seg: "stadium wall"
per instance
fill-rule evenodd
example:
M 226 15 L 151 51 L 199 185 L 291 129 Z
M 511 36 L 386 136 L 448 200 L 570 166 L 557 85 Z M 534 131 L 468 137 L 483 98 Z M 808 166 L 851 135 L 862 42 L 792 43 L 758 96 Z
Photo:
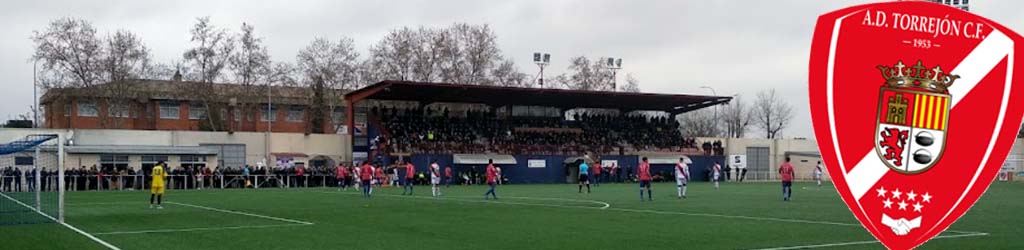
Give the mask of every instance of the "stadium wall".
M 58 129 L 21 129 L 1 128 L 0 133 L 0 142 L 9 142 L 31 134 L 64 134 L 66 138 L 73 140 L 75 146 L 178 146 L 191 147 L 207 145 L 245 145 L 245 164 L 254 166 L 264 158 L 266 150 L 266 133 L 250 132 L 237 132 L 233 133 L 221 132 L 141 130 L 125 130 L 115 129 L 103 130 L 81 129 L 70 130 Z M 319 156 L 327 157 L 336 161 L 351 161 L 351 136 L 334 134 L 273 133 L 270 134 L 270 153 L 299 153 L 308 155 L 307 160 Z M 69 155 L 66 162 L 70 166 L 90 166 L 99 161 L 99 154 Z M 132 155 L 128 166 L 137 168 L 141 167 L 138 155 Z M 216 157 L 210 157 L 208 167 L 216 167 Z M 176 157 L 168 157 L 169 162 L 173 167 Z M 271 157 L 271 161 L 277 160 Z
M 786 155 L 791 155 L 791 164 L 793 164 L 798 180 L 809 180 L 813 178 L 813 170 L 816 164 L 820 159 L 816 141 L 805 139 L 770 139 L 748 138 L 698 138 L 698 142 L 705 140 L 721 140 L 725 145 L 725 155 L 747 155 L 748 168 L 748 172 L 746 178 L 752 180 L 778 180 L 779 176 L 777 171 L 778 167 L 784 160 Z M 754 148 L 766 148 L 769 150 L 765 166 L 753 166 L 758 162 L 752 159 L 753 155 L 748 155 Z M 823 179 L 830 180 L 827 169 L 824 169 L 823 175 Z M 767 168 L 759 171 L 758 167 Z
M 515 184 L 530 183 L 575 183 L 578 171 L 575 165 L 565 163 L 566 159 L 575 157 L 552 155 L 515 155 L 516 165 L 496 165 L 502 169 L 503 175 L 509 178 L 510 182 Z M 436 160 L 443 170 L 445 166 L 452 166 L 454 178 L 458 178 L 463 172 L 475 169 L 479 173 L 483 174 L 486 168 L 485 164 L 476 165 L 454 164 L 452 154 L 413 154 L 410 161 L 415 165 L 417 172 L 426 172 L 431 160 Z M 695 181 L 708 181 L 707 171 L 714 161 L 724 161 L 724 156 L 689 156 L 693 164 L 690 164 L 690 171 Z M 601 161 L 616 161 L 622 170 L 623 178 L 627 172 L 635 173 L 640 157 L 636 155 L 607 155 L 601 157 Z M 668 178 L 672 177 L 674 164 L 651 164 L 651 174 L 661 173 Z M 529 160 L 544 160 L 544 168 L 529 168 Z M 401 169 L 400 174 L 404 175 L 405 171 Z

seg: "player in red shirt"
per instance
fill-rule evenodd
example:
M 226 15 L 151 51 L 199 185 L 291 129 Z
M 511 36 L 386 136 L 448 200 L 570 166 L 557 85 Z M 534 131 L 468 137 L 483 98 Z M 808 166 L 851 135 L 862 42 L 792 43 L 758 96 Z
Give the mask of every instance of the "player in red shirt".
M 383 166 L 378 165 L 375 170 L 375 174 L 376 186 L 381 188 L 384 181 L 384 173 Z
M 647 157 L 643 157 L 642 160 L 637 169 L 637 176 L 639 177 L 640 185 L 640 198 L 642 202 L 643 200 L 644 187 L 646 189 L 649 201 L 652 201 L 651 183 L 651 179 L 650 168 Z
M 499 199 L 496 195 L 495 189 L 496 185 L 496 177 L 497 173 L 493 164 L 493 159 L 489 159 L 489 164 L 486 169 L 486 176 L 487 182 L 490 188 L 485 194 L 485 199 L 488 199 L 488 194 L 492 195 L 494 199 Z
M 336 168 L 336 174 L 337 184 L 339 188 L 339 191 L 347 190 L 346 175 L 347 177 L 347 170 L 344 164 L 339 164 Z
M 602 167 L 600 162 L 600 158 L 597 158 L 592 166 L 592 171 L 594 178 L 593 182 L 595 186 L 599 186 L 602 176 Z
M 447 165 L 444 171 L 445 181 L 446 188 L 451 186 L 450 185 L 452 177 L 452 170 L 450 165 Z
M 784 163 L 781 164 L 778 171 L 780 175 L 782 181 L 783 191 L 783 196 L 785 202 L 791 200 L 792 188 L 791 189 L 793 178 L 795 174 L 793 167 L 790 162 L 790 158 L 787 156 Z
M 406 173 L 405 178 L 405 182 L 403 188 L 403 195 L 413 195 L 413 185 L 415 170 L 415 166 L 410 162 L 406 162 L 405 169 Z
M 368 162 L 364 162 L 360 168 L 360 176 L 361 184 L 363 189 L 364 197 L 369 198 L 372 190 L 371 183 L 373 168 Z

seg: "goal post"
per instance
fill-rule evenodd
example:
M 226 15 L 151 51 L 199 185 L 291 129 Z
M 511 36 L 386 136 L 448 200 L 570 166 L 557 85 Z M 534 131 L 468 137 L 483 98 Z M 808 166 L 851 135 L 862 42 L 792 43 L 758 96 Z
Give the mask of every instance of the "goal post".
M 64 148 L 62 135 L 56 134 L 35 134 L 13 141 L 0 143 L 0 201 L 0 225 L 29 224 L 55 222 L 63 223 L 65 182 L 64 178 Z

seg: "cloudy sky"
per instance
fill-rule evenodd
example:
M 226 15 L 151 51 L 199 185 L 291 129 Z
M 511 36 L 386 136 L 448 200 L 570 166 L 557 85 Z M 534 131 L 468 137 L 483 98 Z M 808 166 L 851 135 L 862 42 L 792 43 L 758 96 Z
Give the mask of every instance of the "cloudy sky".
M 318 36 L 336 39 L 342 36 L 353 38 L 362 54 L 388 30 L 403 26 L 442 26 L 457 22 L 490 24 L 499 35 L 499 44 L 505 55 L 513 58 L 523 72 L 537 74 L 530 54 L 535 51 L 552 53 L 554 61 L 547 71 L 549 76 L 561 73 L 567 65 L 568 57 L 583 55 L 590 57 L 623 57 L 623 73 L 631 73 L 640 80 L 642 92 L 712 94 L 705 86 L 711 86 L 720 95 L 740 95 L 750 101 L 759 89 L 774 88 L 795 108 L 795 119 L 791 127 L 782 132 L 785 137 L 813 137 L 807 105 L 806 71 L 813 26 L 818 15 L 847 6 L 872 1 L 854 0 L 829 1 L 801 0 L 743 1 L 736 0 L 696 1 L 570 1 L 548 0 L 522 1 L 367 1 L 363 0 L 303 1 L 88 1 L 79 0 L 54 1 L 37 0 L 5 3 L 0 15 L 4 30 L 0 35 L 0 74 L 6 79 L 0 83 L 4 91 L 0 103 L 0 118 L 6 119 L 29 112 L 32 101 L 32 31 L 43 29 L 50 20 L 68 15 L 92 21 L 102 35 L 121 29 L 131 30 L 143 39 L 157 62 L 179 61 L 188 44 L 188 30 L 198 16 L 211 16 L 214 24 L 237 31 L 242 22 L 253 23 L 275 61 L 294 61 L 296 52 Z M 1024 2 L 1011 0 L 978 0 L 971 3 L 972 12 L 985 16 L 1018 31 L 1024 30 Z

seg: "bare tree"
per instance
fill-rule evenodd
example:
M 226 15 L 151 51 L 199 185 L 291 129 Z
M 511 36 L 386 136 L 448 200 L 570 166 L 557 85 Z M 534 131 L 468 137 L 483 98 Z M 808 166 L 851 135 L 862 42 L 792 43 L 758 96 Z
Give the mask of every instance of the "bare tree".
M 104 55 L 102 62 L 102 66 L 105 72 L 107 83 L 97 87 L 98 91 L 102 92 L 101 96 L 106 96 L 107 112 L 100 112 L 100 126 L 104 128 L 120 128 L 126 119 L 130 117 L 131 111 L 138 107 L 135 103 L 140 93 L 140 88 L 135 84 L 135 80 L 151 71 L 149 50 L 136 35 L 126 30 L 119 30 L 105 40 Z
M 684 137 L 716 137 L 719 133 L 719 129 L 716 125 L 714 118 L 714 111 L 711 109 L 702 109 L 682 114 L 677 117 L 680 124 L 680 129 Z
M 486 24 L 477 26 L 462 23 L 458 23 L 449 28 L 460 42 L 462 48 L 460 49 L 463 59 L 461 60 L 464 79 L 457 83 L 468 84 L 475 84 L 490 85 L 494 82 L 492 78 L 488 77 L 488 73 L 502 60 L 501 50 L 497 47 L 497 37 L 493 30 Z
M 233 119 L 239 120 L 247 115 L 253 116 L 258 113 L 259 105 L 263 99 L 263 92 L 258 85 L 265 85 L 270 83 L 269 75 L 271 71 L 272 64 L 266 47 L 262 45 L 263 39 L 255 35 L 253 26 L 244 22 L 240 28 L 241 32 L 238 36 L 238 40 L 239 46 L 236 52 L 230 56 L 229 62 L 229 66 L 233 73 L 234 77 L 234 82 L 240 86 L 227 94 L 236 101 L 237 107 L 231 107 L 239 110 L 239 112 L 231 111 L 240 116 Z
M 220 112 L 214 112 L 221 110 L 225 95 L 214 89 L 214 83 L 222 78 L 224 74 L 224 70 L 228 65 L 235 47 L 234 39 L 226 30 L 218 28 L 210 23 L 210 17 L 197 18 L 197 22 L 190 31 L 193 47 L 184 52 L 183 57 L 185 61 L 192 69 L 192 73 L 186 75 L 191 82 L 182 84 L 188 94 L 200 102 L 206 109 L 204 121 L 199 129 L 215 131 L 225 130 L 224 120 Z
M 416 57 L 415 51 L 418 49 L 419 42 L 415 31 L 407 27 L 403 27 L 389 32 L 376 44 L 370 47 L 368 59 L 375 69 L 378 76 L 388 80 L 413 80 L 414 74 L 414 70 L 417 66 L 415 61 Z
M 344 37 L 335 42 L 322 38 L 317 38 L 297 55 L 298 70 L 302 73 L 302 78 L 311 92 L 310 115 L 311 133 L 323 133 L 325 118 L 333 114 L 334 110 L 341 105 L 342 91 L 355 88 L 359 79 L 359 53 L 355 51 L 352 39 Z M 337 128 L 338 124 L 332 124 Z
M 70 91 L 59 91 L 63 89 L 78 89 L 83 91 L 103 80 L 101 65 L 103 50 L 102 43 L 96 34 L 96 30 L 91 23 L 83 19 L 67 17 L 51 21 L 43 31 L 36 30 L 30 38 L 35 44 L 33 59 L 42 62 L 39 82 L 43 90 L 55 102 L 65 105 L 71 105 L 69 95 Z M 70 124 L 70 116 L 65 116 L 68 124 Z
M 779 132 L 783 129 L 788 126 L 792 118 L 792 107 L 777 96 L 775 89 L 758 91 L 752 112 L 753 119 L 757 127 L 764 131 L 766 138 L 771 139 L 777 138 Z
M 639 80 L 635 78 L 632 74 L 633 73 L 629 73 L 626 77 L 626 84 L 622 85 L 620 89 L 623 92 L 639 93 L 640 91 L 639 84 Z
M 491 74 L 492 80 L 495 85 L 507 87 L 527 87 L 531 84 L 528 81 L 529 76 L 527 74 L 523 73 L 517 68 L 512 60 L 503 60 L 497 67 L 492 70 Z
M 590 90 L 594 91 L 611 90 L 612 84 L 612 72 L 601 64 L 604 60 L 600 58 L 595 61 L 583 56 L 578 56 L 570 59 L 570 63 L 567 73 L 556 77 L 557 81 L 562 83 L 566 88 L 576 90 Z
M 752 113 L 750 109 L 740 96 L 736 96 L 731 101 L 723 110 L 722 114 L 726 127 L 726 136 L 734 138 L 743 138 L 749 127 L 752 117 Z
M 102 81 L 102 72 L 101 65 L 103 54 L 103 47 L 101 41 L 96 34 L 96 30 L 91 23 L 83 19 L 69 18 L 54 19 L 43 31 L 35 31 L 31 38 L 35 44 L 35 52 L 32 58 L 42 62 L 43 70 L 53 74 L 56 81 L 52 82 L 55 86 L 43 86 L 46 87 L 88 87 Z

